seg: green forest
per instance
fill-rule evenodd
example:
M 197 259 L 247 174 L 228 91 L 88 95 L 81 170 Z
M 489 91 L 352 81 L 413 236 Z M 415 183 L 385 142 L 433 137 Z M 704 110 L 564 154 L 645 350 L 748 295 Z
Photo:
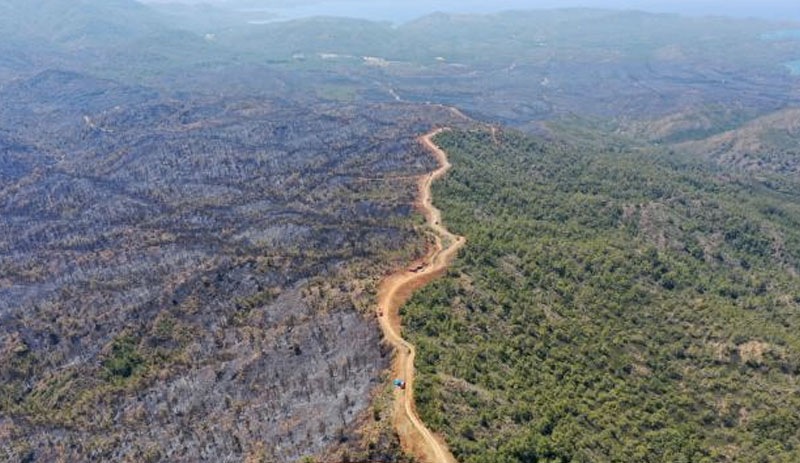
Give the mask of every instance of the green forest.
M 568 462 L 800 462 L 800 280 L 800 187 L 792 177 L 767 174 L 755 176 L 657 146 L 644 146 L 597 134 L 570 132 L 566 126 L 548 140 L 507 132 L 494 135 L 484 131 L 449 131 L 436 138 L 454 166 L 446 178 L 434 185 L 433 197 L 450 231 L 466 236 L 469 242 L 446 276 L 416 294 L 404 309 L 405 336 L 418 346 L 418 405 L 422 419 L 443 436 L 462 463 Z

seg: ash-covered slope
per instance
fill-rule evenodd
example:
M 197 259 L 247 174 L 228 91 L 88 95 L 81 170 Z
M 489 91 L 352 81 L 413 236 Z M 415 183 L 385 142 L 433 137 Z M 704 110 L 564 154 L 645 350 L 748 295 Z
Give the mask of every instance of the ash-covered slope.
M 158 93 L 74 74 L 48 72 L 15 85 L 15 103 L 3 110 L 17 114 L 0 134 L 4 163 L 0 202 L 0 380 L 0 428 L 6 438 L 5 455 L 38 461 L 143 460 L 195 461 L 264 456 L 284 461 L 315 453 L 350 436 L 388 362 L 376 324 L 368 316 L 367 286 L 396 259 L 421 250 L 410 216 L 415 186 L 407 177 L 430 170 L 433 162 L 416 146 L 415 135 L 438 120 L 447 120 L 448 111 L 407 106 L 305 106 L 277 100 L 180 100 L 158 97 Z M 24 100 L 33 113 L 22 110 Z

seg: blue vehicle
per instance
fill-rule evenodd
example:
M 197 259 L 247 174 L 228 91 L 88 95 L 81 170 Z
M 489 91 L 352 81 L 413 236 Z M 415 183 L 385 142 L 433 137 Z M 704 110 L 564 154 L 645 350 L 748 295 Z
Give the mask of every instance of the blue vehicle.
M 395 379 L 393 382 L 394 386 L 397 388 L 404 390 L 406 386 L 406 382 L 401 379 Z

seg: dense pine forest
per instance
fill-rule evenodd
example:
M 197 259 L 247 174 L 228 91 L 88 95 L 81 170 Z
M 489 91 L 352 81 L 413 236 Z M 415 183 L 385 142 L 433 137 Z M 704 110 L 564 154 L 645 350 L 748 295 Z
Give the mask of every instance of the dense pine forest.
M 457 458 L 464 463 L 543 462 L 634 462 L 798 461 L 800 457 L 800 342 L 796 334 L 800 325 L 800 208 L 797 178 L 741 173 L 663 148 L 645 146 L 584 131 L 577 135 L 565 125 L 558 129 L 568 142 L 529 137 L 518 133 L 446 132 L 437 138 L 455 166 L 448 178 L 434 186 L 434 198 L 452 232 L 467 236 L 469 243 L 447 276 L 419 293 L 405 309 L 407 336 L 419 346 L 419 405 L 423 418 L 446 436 Z

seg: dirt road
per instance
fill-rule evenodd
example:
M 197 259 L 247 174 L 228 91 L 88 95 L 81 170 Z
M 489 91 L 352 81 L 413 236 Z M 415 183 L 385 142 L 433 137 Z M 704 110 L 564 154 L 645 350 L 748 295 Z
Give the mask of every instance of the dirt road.
M 451 167 L 445 152 L 433 143 L 432 139 L 445 129 L 438 129 L 420 138 L 420 142 L 435 156 L 441 166 L 431 173 L 420 177 L 418 185 L 419 190 L 418 205 L 435 237 L 434 247 L 414 270 L 403 269 L 387 277 L 380 285 L 378 296 L 378 309 L 380 324 L 386 338 L 396 348 L 396 356 L 392 371 L 394 378 L 402 378 L 406 383 L 406 390 L 395 390 L 395 425 L 404 449 L 426 463 L 457 463 L 455 459 L 441 439 L 434 435 L 419 418 L 415 409 L 414 394 L 414 371 L 415 347 L 401 337 L 401 320 L 399 314 L 400 307 L 409 299 L 413 292 L 443 274 L 449 264 L 466 241 L 464 237 L 454 235 L 441 225 L 441 212 L 432 205 L 431 190 L 432 183 L 443 176 Z

